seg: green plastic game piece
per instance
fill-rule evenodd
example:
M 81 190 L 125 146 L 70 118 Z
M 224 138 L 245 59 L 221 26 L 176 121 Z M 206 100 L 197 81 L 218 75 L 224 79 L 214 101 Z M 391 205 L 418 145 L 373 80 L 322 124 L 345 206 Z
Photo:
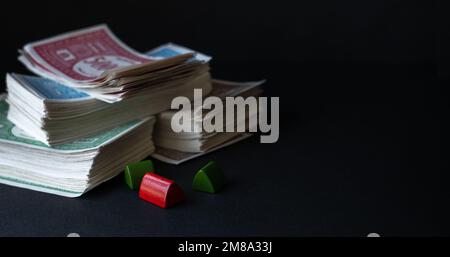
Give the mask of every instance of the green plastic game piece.
M 140 186 L 142 179 L 146 173 L 150 172 L 154 173 L 154 168 L 153 164 L 151 160 L 146 160 L 136 163 L 128 164 L 125 169 L 125 181 L 129 188 L 133 190 L 138 190 Z
M 193 180 L 193 184 L 192 186 L 194 190 L 211 193 L 215 193 L 219 191 L 225 184 L 226 180 L 225 176 L 223 172 L 214 161 L 210 161 L 207 165 L 200 169 L 196 174 Z

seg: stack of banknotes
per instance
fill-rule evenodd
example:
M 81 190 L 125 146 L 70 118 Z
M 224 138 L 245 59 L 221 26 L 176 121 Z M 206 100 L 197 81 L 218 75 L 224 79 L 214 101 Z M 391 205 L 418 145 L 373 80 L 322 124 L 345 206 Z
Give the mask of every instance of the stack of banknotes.
M 198 127 L 191 132 L 174 132 L 171 128 L 172 118 L 177 111 L 171 110 L 163 112 L 157 115 L 157 121 L 154 133 L 154 139 L 157 149 L 153 155 L 154 158 L 173 164 L 178 164 L 234 143 L 249 137 L 252 134 L 243 132 L 226 132 L 227 123 L 224 124 L 223 132 L 206 132 L 201 128 L 204 121 L 212 118 L 212 111 L 207 110 L 204 106 L 199 106 L 202 110 L 201 114 L 196 110 L 192 110 L 190 123 L 192 127 Z M 212 79 L 212 91 L 209 96 L 215 96 L 223 100 L 225 97 L 234 96 L 244 96 L 242 97 L 252 96 L 257 97 L 261 95 L 263 91 L 261 86 L 265 81 L 245 82 L 234 82 Z M 245 123 L 248 129 L 250 129 L 248 121 L 251 117 L 257 117 L 258 112 L 250 111 L 244 115 L 236 115 L 234 122 L 235 128 L 241 123 Z
M 159 113 L 170 108 L 171 99 L 180 95 L 191 97 L 194 88 L 202 88 L 208 93 L 211 89 L 210 74 L 206 73 L 196 77 L 185 83 L 162 90 L 155 90 L 152 94 L 148 94 L 111 104 L 98 100 L 87 94 L 52 80 L 40 77 L 12 73 L 7 75 L 6 79 L 8 94 L 7 101 L 10 105 L 8 119 L 35 138 L 51 146 L 67 143 L 77 139 L 85 137 L 136 119 L 142 118 Z
M 98 134 L 54 147 L 50 147 L 30 136 L 7 119 L 8 104 L 4 101 L 5 95 L 0 95 L 0 183 L 70 197 L 77 197 L 105 181 L 121 173 L 125 165 L 142 160 L 155 151 L 151 136 L 154 122 L 154 116 L 126 123 Z
M 195 53 L 186 53 L 163 59 L 155 58 L 141 54 L 128 47 L 115 36 L 106 25 L 100 25 L 24 45 L 19 59 L 29 69 L 40 76 L 55 80 L 86 93 L 100 100 L 111 103 L 120 101 L 124 99 L 151 94 L 156 90 L 163 90 L 185 82 L 199 75 L 208 71 L 209 67 L 206 62 L 193 58 Z
M 165 162 L 178 164 L 249 137 L 249 133 L 197 133 L 191 132 L 174 133 L 170 127 L 170 121 L 175 111 L 170 109 L 172 99 L 181 95 L 193 101 L 195 89 L 202 89 L 204 96 L 210 94 L 220 97 L 243 95 L 259 95 L 262 91 L 260 86 L 263 81 L 239 83 L 212 79 L 209 72 L 210 57 L 182 46 L 170 43 L 155 48 L 146 53 L 138 53 L 117 39 L 105 24 L 61 35 L 26 45 L 20 52 L 19 60 L 36 75 L 10 73 L 6 75 L 7 95 L 0 96 L 0 183 L 71 197 L 78 196 L 120 173 L 128 163 L 136 162 L 150 156 Z M 206 118 L 193 115 L 193 123 Z

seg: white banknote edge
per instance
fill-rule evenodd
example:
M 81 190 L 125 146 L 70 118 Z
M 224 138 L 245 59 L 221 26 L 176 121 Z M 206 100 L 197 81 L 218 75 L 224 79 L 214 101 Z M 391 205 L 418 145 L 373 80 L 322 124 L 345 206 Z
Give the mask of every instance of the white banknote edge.
M 212 148 L 204 152 L 198 153 L 194 153 L 190 156 L 181 160 L 175 160 L 163 155 L 158 154 L 156 150 L 151 156 L 154 158 L 166 163 L 177 165 L 192 159 L 205 155 L 220 149 L 236 143 L 252 136 L 253 134 L 249 133 L 245 133 L 241 135 L 240 135 L 233 139 L 225 143 L 218 146 Z
M 0 139 L 0 143 L 3 142 L 3 143 L 19 145 L 27 148 L 38 149 L 44 150 L 50 152 L 71 153 L 98 149 L 104 146 L 113 142 L 124 135 L 128 133 L 135 128 L 139 126 L 148 120 L 150 119 L 148 118 L 144 118 L 146 119 L 141 120 L 135 124 L 131 125 L 131 126 L 115 136 L 107 140 L 103 143 L 102 144 L 95 147 L 73 150 L 67 150 L 57 149 L 49 147 L 38 146 L 25 143 L 8 140 L 2 139 Z
M 0 143 L 1 142 L 9 144 L 13 144 L 23 146 L 28 148 L 39 149 L 51 152 L 59 152 L 70 153 L 82 151 L 98 149 L 105 145 L 109 144 L 113 142 L 122 136 L 128 133 L 132 130 L 146 122 L 151 120 L 155 121 L 155 116 L 151 116 L 140 120 L 123 131 L 115 136 L 107 140 L 102 144 L 96 147 L 74 150 L 64 150 L 56 149 L 49 147 L 45 147 L 28 144 L 20 142 L 12 141 L 10 140 L 0 139 Z M 6 100 L 5 99 L 7 95 L 4 93 L 0 93 L 0 101 Z
M 0 176 L 0 183 L 3 184 L 15 187 L 27 189 L 40 192 L 53 194 L 72 198 L 81 196 L 81 195 L 86 192 L 78 192 L 61 189 L 47 186 L 27 181 L 13 178 Z

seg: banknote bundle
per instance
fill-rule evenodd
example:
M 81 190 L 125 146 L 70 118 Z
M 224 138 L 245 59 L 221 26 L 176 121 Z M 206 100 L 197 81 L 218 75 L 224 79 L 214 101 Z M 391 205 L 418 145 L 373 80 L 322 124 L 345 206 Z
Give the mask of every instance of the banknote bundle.
M 123 171 L 123 167 L 127 164 L 139 161 L 145 158 L 154 151 L 154 146 L 151 138 L 154 120 L 154 116 L 126 123 L 93 136 L 77 140 L 67 144 L 63 144 L 56 147 L 50 147 L 32 137 L 17 127 L 6 118 L 8 107 L 4 95 L 0 95 L 0 183 L 70 197 L 75 197 L 79 196 Z
M 20 52 L 19 60 L 37 76 L 14 73 L 6 74 L 7 95 L 0 95 L 0 183 L 71 197 L 77 197 L 120 173 L 127 164 L 139 161 L 149 156 L 168 163 L 178 164 L 247 138 L 252 134 L 244 132 L 175 132 L 171 126 L 171 121 L 177 110 L 171 110 L 172 99 L 184 96 L 188 101 L 194 101 L 195 91 L 201 89 L 203 97 L 216 96 L 220 101 L 229 96 L 258 96 L 262 93 L 261 84 L 265 81 L 249 82 L 234 82 L 212 79 L 208 69 L 211 57 L 182 46 L 170 43 L 155 48 L 144 54 L 136 52 L 119 40 L 105 24 L 68 33 L 25 45 Z M 210 119 L 211 113 L 206 112 L 199 114 L 197 109 L 193 109 L 190 123 L 195 127 L 201 126 L 204 121 Z M 234 119 L 235 124 L 247 123 L 249 118 L 259 115 L 257 111 Z
M 19 60 L 31 71 L 43 77 L 57 81 L 65 85 L 76 89 L 102 101 L 110 103 L 116 102 L 129 98 L 151 94 L 156 90 L 161 91 L 184 83 L 201 74 L 208 72 L 209 68 L 207 61 L 195 57 L 195 53 L 189 52 L 166 58 L 156 58 L 136 52 L 118 39 L 106 25 L 99 25 L 27 44 L 20 51 Z
M 178 96 L 185 96 L 192 99 L 194 88 L 201 89 L 207 94 L 211 91 L 211 80 L 209 72 L 203 72 L 179 84 L 164 88 L 155 88 L 147 93 L 138 95 L 112 104 L 101 101 L 80 90 L 47 78 L 17 74 L 8 74 L 6 79 L 8 94 L 7 100 L 10 105 L 8 118 L 20 128 L 40 141 L 52 146 L 67 143 L 77 139 L 92 135 L 130 121 L 156 114 L 169 109 L 171 100 Z M 150 51 L 147 56 L 155 60 L 164 60 L 188 53 L 194 53 L 190 49 L 173 44 L 167 44 Z M 207 62 L 211 58 L 202 54 L 196 54 L 194 60 Z
M 127 101 L 111 104 L 107 104 L 69 87 L 47 79 L 33 76 L 14 74 L 10 74 L 8 78 L 13 81 L 7 83 L 9 93 L 6 101 L 11 102 L 8 113 L 8 119 L 12 121 L 27 134 L 48 145 L 48 138 L 55 139 L 61 138 L 63 142 L 70 142 L 88 128 L 102 131 L 103 127 L 114 127 L 113 124 L 121 124 L 141 117 L 146 117 L 147 108 L 149 104 L 144 101 L 140 107 L 126 105 Z M 162 161 L 174 164 L 178 164 L 204 154 L 221 148 L 249 137 L 250 133 L 229 132 L 207 133 L 185 132 L 175 133 L 170 126 L 171 119 L 176 111 L 172 110 L 161 111 L 157 116 L 157 124 L 154 139 L 158 145 L 153 157 Z M 262 90 L 260 86 L 264 81 L 250 82 L 231 82 L 222 80 L 212 79 L 211 95 L 223 98 L 227 96 L 257 96 L 261 94 Z M 204 116 L 192 115 L 192 122 L 200 126 Z M 51 125 L 58 127 L 61 132 L 55 135 Z M 15 91 L 25 91 L 30 96 L 25 98 L 23 93 L 16 95 Z M 38 102 L 39 107 L 30 108 L 34 102 Z M 36 125 L 37 121 L 42 121 L 46 125 Z M 17 100 L 25 102 L 21 104 L 16 104 Z M 90 123 L 90 118 L 95 121 Z M 56 141 L 50 141 L 52 145 Z M 236 122 L 245 122 L 241 120 Z
M 205 73 L 175 88 L 163 97 L 156 93 L 142 98 L 138 97 L 111 104 L 99 100 L 77 89 L 69 87 L 56 81 L 40 77 L 17 74 L 8 74 L 7 79 L 8 96 L 7 100 L 10 106 L 7 118 L 28 134 L 48 145 L 56 145 L 70 142 L 75 139 L 84 137 L 135 119 L 158 113 L 157 118 L 157 126 L 154 138 L 158 147 L 152 157 L 168 163 L 178 164 L 234 143 L 249 137 L 249 133 L 230 132 L 208 133 L 174 133 L 170 126 L 170 121 L 175 111 L 170 111 L 170 100 L 177 96 L 185 96 L 193 100 L 193 89 L 202 89 L 205 96 L 211 95 L 221 97 L 242 95 L 257 96 L 262 92 L 260 85 L 265 81 L 249 82 L 234 82 L 212 79 L 209 73 Z M 195 58 L 204 61 L 209 61 L 211 57 L 176 44 L 170 43 L 154 48 L 146 53 L 150 58 L 162 60 L 187 53 L 196 53 Z M 203 117 L 193 116 L 193 120 L 202 121 Z M 191 121 L 197 124 L 202 123 Z M 241 120 L 235 122 L 245 122 Z
M 192 127 L 198 127 L 192 131 L 186 132 L 174 132 L 171 127 L 171 122 L 173 117 L 177 111 L 171 110 L 163 112 L 157 115 L 157 120 L 154 133 L 154 139 L 157 149 L 152 156 L 159 160 L 174 164 L 179 164 L 183 162 L 229 145 L 249 137 L 252 134 L 243 132 L 226 132 L 225 127 L 229 125 L 225 123 L 223 132 L 205 132 L 202 128 L 204 121 L 212 118 L 212 111 L 208 110 L 203 106 L 199 106 L 202 110 L 200 115 L 197 109 L 192 110 L 190 123 Z M 223 101 L 227 97 L 241 96 L 245 97 L 252 96 L 257 97 L 261 95 L 263 91 L 261 86 L 265 81 L 245 82 L 235 82 L 213 79 L 212 82 L 212 91 L 209 96 L 213 96 L 217 97 Z M 245 123 L 248 132 L 250 128 L 249 118 L 256 118 L 258 114 L 258 110 L 250 110 L 244 115 L 236 115 L 234 119 L 234 127 L 241 123 Z

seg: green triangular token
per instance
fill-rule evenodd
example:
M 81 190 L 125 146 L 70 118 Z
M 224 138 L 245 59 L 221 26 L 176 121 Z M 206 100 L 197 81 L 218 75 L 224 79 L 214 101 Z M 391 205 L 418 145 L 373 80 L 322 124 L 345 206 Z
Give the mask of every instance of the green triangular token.
M 151 160 L 148 160 L 140 162 L 126 165 L 124 176 L 125 176 L 125 181 L 129 188 L 134 190 L 138 190 L 140 186 L 142 179 L 146 173 L 150 172 L 154 172 L 154 168 L 153 164 Z
M 193 184 L 192 186 L 194 190 L 205 192 L 214 193 L 218 192 L 225 184 L 226 180 L 225 176 L 223 172 L 213 160 L 197 172 L 193 180 Z

